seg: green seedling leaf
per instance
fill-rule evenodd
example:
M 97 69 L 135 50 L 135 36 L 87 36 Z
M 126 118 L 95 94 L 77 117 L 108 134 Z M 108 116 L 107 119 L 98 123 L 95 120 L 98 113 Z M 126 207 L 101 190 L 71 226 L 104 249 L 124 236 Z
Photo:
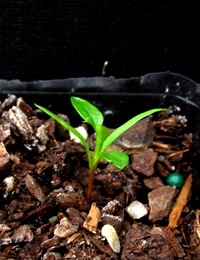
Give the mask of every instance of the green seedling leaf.
M 110 134 L 111 133 L 109 129 L 103 125 L 96 125 L 96 139 L 99 139 L 103 142 Z
M 157 109 L 152 109 L 144 112 L 132 118 L 121 126 L 114 130 L 107 138 L 103 143 L 100 153 L 104 153 L 109 146 L 118 138 L 126 131 L 132 126 L 140 120 L 156 112 L 165 111 L 167 111 L 167 109 L 159 108 L 155 108 Z
M 109 136 L 110 132 L 108 128 L 102 125 L 96 125 L 96 142 L 94 152 L 94 156 L 93 156 L 94 161 L 98 161 L 100 159 L 99 157 L 99 153 L 101 149 L 102 145 L 104 141 Z
M 57 122 L 74 134 L 74 135 L 78 137 L 82 143 L 85 149 L 88 156 L 89 164 L 91 160 L 90 157 L 90 153 L 89 146 L 87 142 L 81 134 L 73 127 L 58 116 L 49 110 L 39 105 L 35 104 L 35 106 L 48 115 L 52 118 Z
M 71 97 L 71 102 L 73 106 L 86 123 L 90 124 L 94 129 L 96 136 L 96 140 L 94 152 L 91 156 L 90 152 L 89 145 L 82 135 L 73 127 L 66 122 L 58 116 L 49 110 L 39 105 L 35 106 L 48 115 L 79 138 L 83 145 L 86 151 L 88 159 L 89 165 L 89 179 L 87 195 L 86 198 L 89 203 L 92 191 L 92 190 L 95 171 L 101 158 L 104 158 L 106 161 L 111 162 L 117 167 L 121 169 L 125 168 L 129 163 L 129 159 L 128 155 L 122 152 L 109 151 L 109 152 L 106 151 L 109 146 L 126 131 L 133 125 L 143 118 L 148 116 L 156 112 L 167 111 L 167 109 L 159 108 L 149 110 L 134 117 L 115 130 L 111 134 L 108 128 L 103 125 L 104 118 L 102 113 L 93 105 L 89 102 L 85 100 L 78 97 Z
M 96 125 L 102 125 L 104 120 L 103 114 L 98 110 L 98 108 L 93 105 L 89 102 L 85 100 L 78 97 L 71 97 L 71 102 L 73 106 L 79 114 L 84 120 L 85 122 L 90 124 L 96 131 Z
M 122 169 L 128 165 L 129 163 L 129 159 L 128 155 L 122 152 L 118 152 L 110 151 L 111 152 L 106 152 L 102 154 L 101 153 L 101 157 L 105 159 L 106 161 L 111 162 L 112 162 L 117 168 Z

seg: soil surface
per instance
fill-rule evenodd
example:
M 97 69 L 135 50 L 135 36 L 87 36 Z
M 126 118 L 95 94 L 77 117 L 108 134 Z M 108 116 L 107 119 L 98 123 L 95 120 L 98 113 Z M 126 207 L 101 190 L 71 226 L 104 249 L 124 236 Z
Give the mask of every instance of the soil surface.
M 186 131 L 186 118 L 179 112 L 158 114 L 152 124 L 151 118 L 145 119 L 123 136 L 112 148 L 128 152 L 131 164 L 122 170 L 117 169 L 111 164 L 101 161 L 95 176 L 94 185 L 91 202 L 87 202 L 85 198 L 88 180 L 88 169 L 87 158 L 82 145 L 71 140 L 68 132 L 51 119 L 45 117 L 30 106 L 21 98 L 11 96 L 0 104 L 0 110 L 1 115 L 0 122 L 0 259 L 41 259 L 45 260 L 68 259 L 138 259 L 200 259 L 200 211 L 194 208 L 191 197 L 192 191 L 191 184 L 195 169 L 193 162 L 192 141 L 192 134 Z M 184 186 L 180 187 L 169 186 L 166 182 L 167 175 L 174 172 L 181 173 L 185 181 Z M 89 140 L 92 150 L 95 140 L 89 128 Z M 69 120 L 66 114 L 61 116 L 65 119 Z

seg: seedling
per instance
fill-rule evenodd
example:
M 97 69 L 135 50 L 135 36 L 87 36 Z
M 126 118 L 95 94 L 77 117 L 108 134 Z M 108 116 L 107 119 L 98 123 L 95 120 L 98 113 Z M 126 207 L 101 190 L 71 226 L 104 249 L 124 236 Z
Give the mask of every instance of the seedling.
M 127 154 L 122 152 L 111 151 L 107 151 L 107 148 L 126 131 L 132 126 L 140 120 L 156 112 L 162 111 L 166 111 L 167 109 L 160 108 L 152 109 L 137 115 L 129 120 L 125 123 L 116 129 L 112 133 L 108 128 L 103 125 L 104 118 L 103 114 L 99 110 L 99 109 L 89 102 L 81 98 L 77 97 L 71 97 L 71 102 L 73 106 L 81 117 L 83 118 L 84 122 L 90 124 L 93 128 L 95 132 L 96 136 L 96 140 L 95 147 L 93 153 L 90 152 L 90 148 L 88 143 L 80 133 L 73 127 L 58 116 L 49 110 L 39 105 L 35 104 L 35 106 L 48 115 L 79 138 L 85 149 L 87 155 L 89 166 L 89 177 L 87 194 L 86 198 L 88 202 L 90 202 L 93 186 L 94 174 L 99 162 L 102 158 L 109 162 L 111 162 L 121 170 L 129 164 L 129 158 Z

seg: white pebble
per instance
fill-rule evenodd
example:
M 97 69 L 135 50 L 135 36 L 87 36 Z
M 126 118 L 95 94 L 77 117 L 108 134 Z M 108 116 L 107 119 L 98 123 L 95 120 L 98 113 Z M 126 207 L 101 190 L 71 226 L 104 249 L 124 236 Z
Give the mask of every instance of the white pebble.
M 113 226 L 109 225 L 111 224 L 107 224 L 103 226 L 101 232 L 102 236 L 106 238 L 112 250 L 116 253 L 120 253 L 120 243 L 118 235 L 116 231 Z
M 146 206 L 140 202 L 136 200 L 137 201 L 134 201 L 128 206 L 126 210 L 127 210 L 128 214 L 134 219 L 139 219 L 148 214 L 148 210 Z
M 7 197 L 10 191 L 12 191 L 14 187 L 14 177 L 12 176 L 8 176 L 10 177 L 6 177 L 3 181 L 3 183 L 7 184 L 6 185 L 6 188 L 4 196 L 4 198 L 8 198 Z
M 76 128 L 75 129 L 85 138 L 83 139 L 87 139 L 88 135 L 87 131 L 86 131 L 85 127 L 81 126 L 80 126 Z M 81 143 L 80 139 L 71 132 L 69 132 L 70 138 L 70 140 L 72 140 L 76 143 Z

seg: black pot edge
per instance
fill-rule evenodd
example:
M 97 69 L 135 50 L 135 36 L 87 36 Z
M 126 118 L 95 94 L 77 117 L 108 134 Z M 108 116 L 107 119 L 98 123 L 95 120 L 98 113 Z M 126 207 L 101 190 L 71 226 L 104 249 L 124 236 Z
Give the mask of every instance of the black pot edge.
M 173 83 L 184 83 L 188 85 L 199 85 L 192 80 L 180 74 L 175 73 L 167 71 L 168 72 L 161 72 L 149 73 L 139 77 L 123 78 L 116 78 L 112 76 L 106 77 L 82 77 L 61 79 L 47 80 L 40 80 L 27 82 L 18 80 L 19 79 L 8 80 L 0 79 L 0 91 L 15 90 L 34 90 L 43 91 L 50 90 L 48 91 L 61 90 L 74 91 L 73 88 L 84 90 L 91 89 L 92 91 L 95 86 L 95 91 L 103 89 L 105 91 L 109 91 L 114 92 L 112 91 L 122 90 L 126 92 L 133 91 L 128 84 L 127 88 L 127 83 L 131 82 L 141 84 L 139 85 L 148 84 L 148 86 L 152 82 L 156 83 L 156 85 L 164 80 L 166 81 L 170 81 Z M 165 91 L 165 89 L 158 89 L 158 91 Z
M 99 94 L 103 95 L 109 93 L 121 94 L 136 93 L 141 94 L 147 93 L 156 94 L 175 95 L 185 99 L 188 103 L 189 102 L 195 103 L 193 105 L 200 107 L 200 86 L 199 84 L 184 76 L 179 74 L 166 71 L 168 72 L 164 72 L 150 73 L 140 77 L 124 78 L 115 78 L 112 76 L 108 77 L 70 78 L 66 79 L 44 80 L 35 81 L 29 82 L 25 82 L 18 80 L 0 80 L 0 93 L 5 95 L 12 93 L 18 95 L 25 93 L 31 95 L 37 93 L 37 95 L 52 94 L 56 93 L 57 95 L 59 94 L 68 93 L 69 95 L 76 94 L 81 94 L 92 93 Z

